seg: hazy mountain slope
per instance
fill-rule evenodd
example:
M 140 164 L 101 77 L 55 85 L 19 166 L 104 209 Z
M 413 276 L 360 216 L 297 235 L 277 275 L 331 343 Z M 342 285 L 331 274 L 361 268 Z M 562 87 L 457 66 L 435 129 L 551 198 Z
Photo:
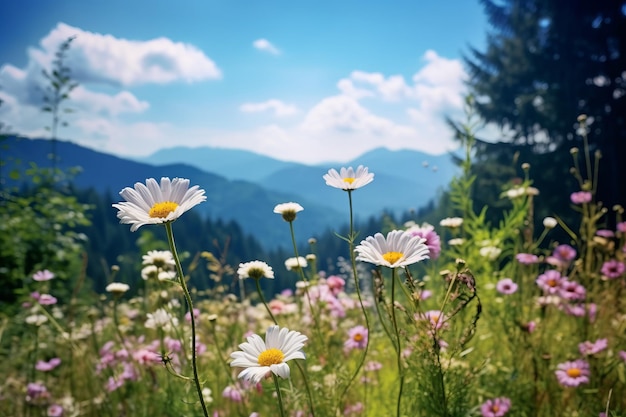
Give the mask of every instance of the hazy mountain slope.
M 287 193 L 267 190 L 257 184 L 245 181 L 231 181 L 221 176 L 206 172 L 186 164 L 173 164 L 158 166 L 141 163 L 94 151 L 69 142 L 57 141 L 58 167 L 63 169 L 80 166 L 82 171 L 73 182 L 77 188 L 93 188 L 111 196 L 111 204 L 120 200 L 118 194 L 122 188 L 152 177 L 159 179 L 163 176 L 189 178 L 192 185 L 196 184 L 206 190 L 207 200 L 196 209 L 214 219 L 233 220 L 240 224 L 245 233 L 252 235 L 265 245 L 290 247 L 291 243 L 288 225 L 272 210 L 276 204 L 289 201 L 297 201 L 307 209 L 298 217 L 297 224 L 298 237 L 303 240 L 320 233 L 330 227 L 336 227 L 343 222 L 339 214 L 313 199 L 307 199 Z M 52 148 L 49 140 L 17 138 L 12 137 L 3 142 L 2 157 L 4 164 L 2 171 L 3 186 L 17 185 L 21 182 L 8 179 L 8 173 L 14 170 L 22 172 L 22 178 L 31 161 L 42 167 L 52 167 L 48 154 Z M 116 216 L 115 210 L 111 207 L 111 215 Z
M 254 182 L 279 170 L 296 165 L 296 163 L 282 161 L 248 151 L 242 150 L 208 147 L 188 147 L 180 146 L 160 150 L 147 157 L 141 158 L 135 158 L 135 160 L 155 165 L 161 165 L 175 163 L 185 163 L 206 171 L 216 173 L 229 179 L 245 180 Z

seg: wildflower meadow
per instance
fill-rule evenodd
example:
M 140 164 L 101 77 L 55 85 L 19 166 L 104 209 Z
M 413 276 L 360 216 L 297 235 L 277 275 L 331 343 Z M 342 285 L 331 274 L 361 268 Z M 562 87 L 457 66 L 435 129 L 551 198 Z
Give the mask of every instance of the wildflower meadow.
M 363 166 L 343 167 L 320 173 L 319 187 L 332 187 L 345 195 L 347 234 L 336 236 L 345 246 L 343 269 L 331 274 L 318 268 L 315 239 L 305 248 L 297 243 L 309 238 L 298 234 L 298 220 L 308 212 L 299 202 L 277 202 L 272 216 L 280 216 L 291 237 L 292 256 L 277 266 L 262 259 L 244 259 L 237 265 L 218 264 L 210 272 L 216 285 L 201 291 L 189 284 L 188 273 L 194 258 L 182 258 L 177 249 L 176 228 L 188 212 L 204 202 L 211 189 L 182 178 L 139 178 L 119 193 L 119 202 L 105 208 L 133 233 L 148 228 L 165 228 L 167 249 L 148 250 L 137 262 L 142 272 L 132 282 L 118 282 L 114 266 L 105 292 L 83 302 L 75 288 L 67 288 L 61 303 L 54 283 L 64 272 L 60 263 L 45 265 L 22 278 L 18 307 L 2 317 L 0 324 L 0 416 L 257 416 L 264 417 L 393 416 L 494 417 L 511 416 L 626 416 L 626 224 L 623 206 L 605 207 L 596 197 L 600 156 L 589 153 L 585 129 L 581 129 L 585 148 L 572 150 L 571 172 L 579 187 L 571 190 L 570 208 L 578 217 L 577 224 L 566 223 L 558 212 L 537 222 L 533 218 L 539 189 L 534 188 L 532 161 L 521 161 L 525 177 L 501 192 L 511 205 L 497 225 L 484 220 L 489 207 L 476 211 L 472 205 L 475 179 L 471 172 L 475 142 L 470 122 L 463 136 L 462 172 L 449 185 L 451 206 L 434 225 L 415 219 L 399 225 L 391 222 L 369 237 L 359 232 L 353 219 L 359 208 L 359 189 L 376 186 L 376 173 Z M 278 272 L 291 276 L 294 285 L 271 294 L 263 288 Z M 243 290 L 231 293 L 220 288 L 230 274 L 237 277 Z

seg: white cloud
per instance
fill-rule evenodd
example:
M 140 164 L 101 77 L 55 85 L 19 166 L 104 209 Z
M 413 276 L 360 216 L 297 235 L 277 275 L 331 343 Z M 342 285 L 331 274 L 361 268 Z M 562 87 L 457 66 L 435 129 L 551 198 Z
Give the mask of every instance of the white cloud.
M 68 53 L 67 63 L 72 69 L 72 76 L 80 82 L 100 82 L 116 85 L 129 86 L 153 83 L 160 84 L 182 81 L 189 83 L 221 78 L 221 72 L 215 63 L 200 50 L 192 45 L 173 41 L 164 37 L 143 41 L 117 38 L 109 34 L 102 34 L 86 31 L 60 22 L 40 43 L 40 48 L 30 48 L 29 53 L 30 58 L 44 68 L 49 68 L 59 45 L 71 36 L 76 36 Z
M 302 124 L 302 128 L 306 131 L 317 132 L 327 130 L 333 130 L 347 132 L 363 133 L 383 136 L 384 135 L 409 134 L 413 132 L 412 128 L 398 125 L 388 119 L 374 115 L 364 107 L 355 99 L 351 97 L 343 95 L 338 95 L 323 99 L 309 111 Z
M 114 95 L 110 95 L 102 93 L 93 92 L 88 90 L 82 86 L 79 86 L 73 90 L 71 96 L 72 102 L 77 103 L 87 111 L 93 113 L 102 113 L 116 116 L 122 113 L 140 113 L 149 108 L 149 103 L 138 99 L 131 93 L 127 91 L 122 91 Z
M 290 116 L 299 112 L 296 106 L 283 103 L 282 101 L 275 99 L 271 99 L 264 102 L 256 103 L 245 103 L 240 106 L 240 111 L 247 113 L 252 113 L 268 111 L 273 111 L 274 115 L 278 117 Z
M 273 55 L 278 55 L 282 52 L 277 48 L 270 42 L 266 39 L 262 38 L 254 41 L 253 44 L 254 48 L 255 48 L 261 51 L 267 52 Z

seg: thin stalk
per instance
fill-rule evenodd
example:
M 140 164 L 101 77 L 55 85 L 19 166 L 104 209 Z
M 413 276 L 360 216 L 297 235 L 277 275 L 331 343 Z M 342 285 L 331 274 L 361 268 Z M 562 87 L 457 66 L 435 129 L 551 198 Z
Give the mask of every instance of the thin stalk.
M 191 351 L 192 360 L 193 378 L 204 416 L 209 417 L 209 414 L 205 404 L 203 393 L 197 370 L 196 335 L 196 330 L 192 299 L 188 290 L 183 273 L 182 266 L 175 245 L 173 231 L 171 222 L 165 223 L 169 246 L 175 261 L 177 273 L 179 278 L 179 282 L 182 288 L 190 313 L 192 336 L 192 353 Z
M 262 302 L 268 313 L 274 323 L 274 324 L 278 325 L 278 323 L 267 303 L 263 294 L 260 284 L 260 279 L 254 279 L 256 285 L 256 289 Z
M 404 383 L 404 370 L 403 370 L 401 354 L 402 354 L 401 347 L 400 333 L 399 330 L 396 317 L 395 298 L 395 292 L 396 270 L 395 268 L 392 268 L 392 276 L 391 301 L 392 323 L 394 328 L 397 346 L 396 347 L 396 358 L 399 376 L 400 377 L 398 394 L 397 398 L 396 407 L 396 413 L 397 417 L 400 417 L 401 413 L 401 402 Z
M 356 369 L 355 370 L 348 382 L 344 388 L 340 397 L 340 400 L 344 398 L 351 385 L 362 368 L 368 353 L 369 346 L 370 322 L 365 306 L 363 302 L 358 278 L 354 242 L 355 238 L 353 218 L 352 190 L 347 190 L 349 201 L 349 215 L 350 217 L 348 241 L 352 269 L 352 273 L 355 287 L 360 306 L 365 320 L 368 336 L 366 344 Z
M 279 406 L 280 414 L 281 417 L 285 417 L 284 408 L 282 398 L 282 396 L 279 384 L 278 377 L 274 374 L 272 372 L 272 376 L 274 381 Z

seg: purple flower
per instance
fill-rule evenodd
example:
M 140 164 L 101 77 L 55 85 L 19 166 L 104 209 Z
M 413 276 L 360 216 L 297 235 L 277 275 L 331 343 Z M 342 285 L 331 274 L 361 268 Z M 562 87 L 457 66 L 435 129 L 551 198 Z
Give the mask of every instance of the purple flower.
M 382 369 L 383 366 L 382 363 L 375 361 L 370 361 L 365 364 L 364 369 L 366 371 L 377 371 L 381 369 Z
M 241 402 L 242 400 L 242 394 L 238 388 L 233 386 L 228 386 L 226 387 L 225 387 L 222 393 L 222 397 L 229 399 L 234 402 Z
M 596 235 L 602 237 L 607 238 L 611 238 L 615 236 L 615 234 L 612 230 L 604 229 L 600 229 L 596 231 Z
M 537 255 L 526 253 L 519 253 L 515 256 L 516 260 L 522 264 L 526 265 L 535 264 L 539 262 L 539 259 Z
M 38 361 L 35 366 L 35 369 L 39 371 L 46 372 L 50 371 L 56 368 L 61 363 L 61 359 L 56 357 L 51 359 L 48 362 L 41 360 Z
M 574 281 L 570 281 L 566 279 L 562 279 L 559 287 L 558 294 L 561 298 L 572 301 L 580 301 L 584 300 L 586 295 L 586 291 L 585 287 Z
M 577 253 L 575 249 L 571 246 L 566 244 L 561 244 L 556 247 L 553 252 L 552 256 L 563 262 L 568 263 L 575 259 Z
M 504 278 L 497 283 L 496 286 L 497 291 L 502 294 L 508 295 L 512 294 L 516 292 L 518 288 L 518 285 L 509 278 Z
M 605 262 L 604 262 L 601 268 L 601 271 L 604 276 L 609 279 L 614 279 L 619 277 L 624 273 L 626 269 L 626 265 L 620 261 L 614 260 L 610 260 Z
M 583 204 L 591 202 L 592 198 L 592 196 L 591 192 L 585 191 L 578 191 L 580 192 L 576 192 L 572 193 L 570 197 L 573 204 Z
M 200 315 L 200 310 L 196 308 L 193 309 L 194 315 L 194 319 L 197 319 Z M 191 322 L 191 316 L 189 310 L 185 315 L 185 319 L 187 322 Z
M 50 417 L 62 417 L 64 411 L 63 407 L 57 404 L 53 404 L 48 407 L 47 412 L 47 416 Z
M 53 305 L 57 303 L 57 299 L 53 296 L 49 294 L 41 294 L 38 300 L 38 302 L 42 305 Z
M 585 361 L 581 359 L 574 361 L 570 361 L 559 364 L 555 373 L 559 383 L 564 386 L 569 387 L 576 387 L 580 385 L 589 383 L 589 374 L 590 376 L 589 364 Z
M 31 401 L 46 395 L 48 391 L 47 390 L 47 389 L 43 384 L 39 383 L 34 383 L 32 382 L 27 384 L 27 390 L 26 397 L 27 401 Z
M 359 325 L 352 328 L 348 331 L 348 340 L 344 344 L 344 348 L 348 351 L 354 349 L 364 349 L 368 342 L 368 330 L 363 326 Z
M 52 279 L 56 276 L 53 273 L 46 269 L 47 270 L 37 271 L 33 276 L 33 280 L 38 281 L 47 281 Z
M 608 342 L 606 338 L 602 338 L 604 339 L 599 339 L 594 342 L 586 341 L 578 345 L 579 351 L 582 355 L 593 355 L 602 351 L 607 348 Z
M 549 270 L 540 275 L 539 275 L 536 281 L 537 285 L 547 294 L 556 294 L 559 290 L 561 286 L 561 281 L 565 278 L 561 276 L 560 271 L 553 270 Z
M 618 356 L 619 354 L 620 359 L 625 362 L 626 362 L 626 351 L 619 351 Z
M 626 221 L 622 221 L 622 222 L 617 223 L 616 228 L 617 231 L 622 233 L 626 233 Z
M 501 417 L 506 415 L 509 410 L 511 406 L 511 402 L 509 398 L 503 397 L 497 397 L 499 398 L 490 399 L 483 403 L 480 408 L 482 417 Z
M 427 224 L 421 226 L 415 225 L 407 229 L 407 233 L 411 234 L 413 236 L 417 236 L 426 240 L 423 244 L 426 244 L 429 250 L 429 257 L 433 260 L 438 258 L 440 254 L 441 250 L 441 243 L 439 235 L 434 231 L 434 226 Z

